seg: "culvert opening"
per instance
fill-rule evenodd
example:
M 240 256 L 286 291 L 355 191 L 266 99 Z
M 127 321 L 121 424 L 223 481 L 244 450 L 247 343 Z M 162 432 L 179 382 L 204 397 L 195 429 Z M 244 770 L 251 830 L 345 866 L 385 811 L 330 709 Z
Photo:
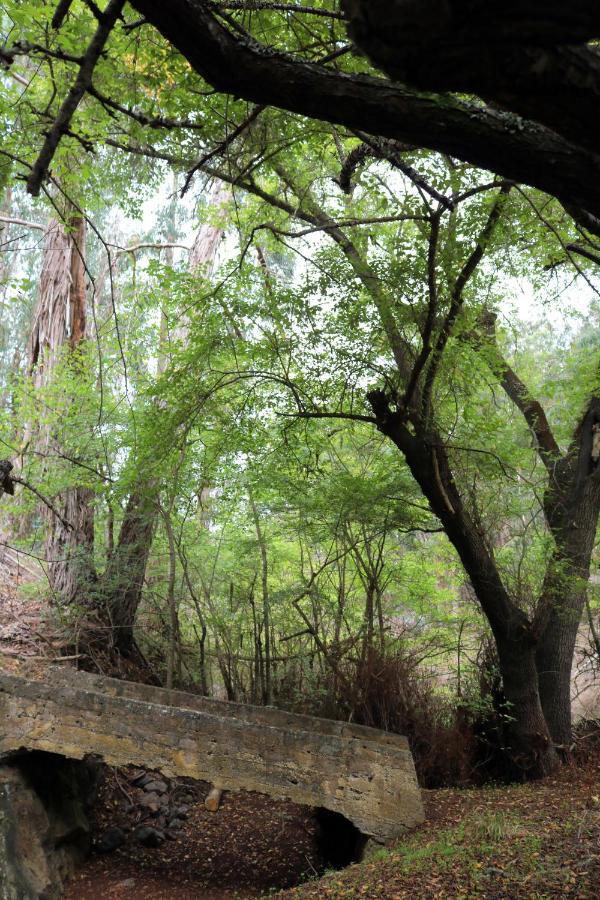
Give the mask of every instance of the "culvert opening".
M 319 852 L 328 868 L 341 869 L 361 859 L 367 839 L 354 824 L 340 813 L 322 807 L 316 809 L 315 815 L 318 827 L 316 838 Z

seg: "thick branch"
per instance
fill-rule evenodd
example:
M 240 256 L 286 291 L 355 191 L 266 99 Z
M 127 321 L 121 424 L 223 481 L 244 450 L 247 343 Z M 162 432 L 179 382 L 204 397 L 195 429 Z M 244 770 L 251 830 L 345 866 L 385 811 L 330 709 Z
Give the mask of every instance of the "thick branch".
M 205 6 L 194 0 L 173 0 L 168 4 L 151 0 L 133 0 L 132 4 L 178 49 L 200 75 L 217 90 L 255 103 L 275 106 L 300 114 L 447 153 L 498 173 L 511 180 L 528 183 L 569 202 L 600 215 L 600 157 L 558 136 L 550 130 L 500 112 L 452 98 L 421 94 L 385 80 L 361 75 L 348 75 L 262 47 L 225 29 Z
M 344 5 L 349 14 L 351 35 L 377 67 L 401 82 L 421 90 L 475 94 L 514 113 L 547 126 L 568 139 L 597 150 L 597 136 L 589 124 L 596 116 L 600 78 L 600 55 L 594 47 L 574 46 L 600 36 L 600 19 L 597 2 L 589 0 L 566 4 L 560 0 L 469 0 L 423 0 L 417 4 L 412 0 L 345 0 Z
M 532 397 L 526 385 L 503 357 L 497 343 L 495 328 L 495 315 L 488 311 L 481 319 L 481 323 L 487 334 L 491 339 L 494 353 L 494 368 L 503 389 L 514 404 L 521 412 L 536 441 L 536 448 L 541 460 L 553 479 L 556 464 L 563 456 L 551 429 L 544 410 L 539 401 Z

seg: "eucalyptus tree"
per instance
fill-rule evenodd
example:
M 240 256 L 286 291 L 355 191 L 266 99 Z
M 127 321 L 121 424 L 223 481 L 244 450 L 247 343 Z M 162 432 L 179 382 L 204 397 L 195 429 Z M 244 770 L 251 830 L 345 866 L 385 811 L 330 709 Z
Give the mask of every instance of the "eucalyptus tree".
M 68 209 L 63 221 L 52 217 L 44 234 L 44 250 L 37 301 L 27 352 L 28 367 L 32 388 L 43 396 L 43 387 L 51 384 L 59 364 L 67 367 L 69 380 L 76 383 L 81 380 L 84 343 L 89 336 L 86 284 L 85 238 L 86 224 L 83 217 Z M 60 503 L 60 515 L 44 507 L 46 524 L 45 551 L 51 590 L 56 604 L 74 607 L 88 603 L 95 576 L 93 560 L 94 536 L 93 492 L 89 486 L 79 484 L 68 487 L 53 500 L 54 508 Z M 46 460 L 54 454 L 60 455 L 60 423 L 41 425 L 29 421 L 25 426 L 22 453 L 32 449 Z M 63 396 L 62 415 L 66 419 L 72 418 L 70 407 L 78 398 L 67 393 Z

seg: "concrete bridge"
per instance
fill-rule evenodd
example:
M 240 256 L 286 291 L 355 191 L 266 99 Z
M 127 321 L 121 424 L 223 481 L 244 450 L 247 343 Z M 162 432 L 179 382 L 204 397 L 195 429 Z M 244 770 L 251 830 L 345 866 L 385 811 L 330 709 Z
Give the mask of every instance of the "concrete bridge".
M 364 835 L 382 843 L 423 821 L 423 809 L 412 757 L 405 737 L 356 725 L 293 714 L 279 710 L 218 701 L 194 695 L 87 674 L 70 669 L 49 669 L 43 683 L 0 672 L 0 755 L 24 749 L 46 751 L 77 759 L 96 754 L 109 764 L 119 766 L 133 764 L 159 770 L 169 777 L 186 776 L 213 783 L 224 789 L 253 791 L 342 814 Z

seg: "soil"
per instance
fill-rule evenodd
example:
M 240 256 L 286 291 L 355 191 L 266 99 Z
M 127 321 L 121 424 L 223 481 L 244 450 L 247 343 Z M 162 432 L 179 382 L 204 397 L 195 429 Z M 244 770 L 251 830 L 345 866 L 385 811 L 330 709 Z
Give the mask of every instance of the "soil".
M 132 783 L 142 770 L 103 767 L 97 801 L 91 816 L 96 843 L 108 828 L 119 826 L 126 832 L 127 840 L 119 849 L 107 854 L 95 851 L 70 884 L 65 900 L 191 900 L 257 897 L 274 889 L 295 885 L 324 871 L 325 862 L 319 847 L 319 828 L 313 810 L 286 802 L 276 802 L 267 797 L 250 792 L 224 793 L 217 813 L 208 812 L 203 805 L 211 785 L 186 779 L 169 781 L 169 806 L 184 806 L 188 817 L 159 848 L 144 847 L 135 839 L 134 828 L 141 824 L 153 826 L 159 818 L 147 813 L 139 803 L 141 792 Z
M 93 854 L 70 885 L 66 900 L 217 900 L 274 896 L 287 900 L 320 900 L 324 898 L 385 898 L 389 900 L 452 898 L 499 900 L 551 900 L 558 898 L 589 900 L 599 897 L 600 867 L 600 730 L 596 748 L 591 748 L 584 760 L 566 767 L 555 777 L 531 784 L 423 791 L 427 817 L 423 825 L 389 848 L 375 849 L 365 862 L 323 875 L 326 864 L 320 849 L 317 822 L 311 810 L 249 793 L 225 793 L 218 813 L 207 813 L 202 804 L 210 785 L 184 781 L 182 790 L 197 790 L 188 820 L 174 841 L 167 841 L 158 849 L 144 849 L 131 837 L 123 847 L 109 855 Z M 130 830 L 134 821 L 123 813 L 129 801 L 122 793 L 134 770 L 107 770 L 94 816 L 97 836 L 109 825 L 124 823 Z
M 389 900 L 427 900 L 435 898 L 484 898 L 488 900 L 553 900 L 557 898 L 591 900 L 600 896 L 600 753 L 595 751 L 582 763 L 566 766 L 557 776 L 530 784 L 424 791 L 427 818 L 425 823 L 393 847 L 375 852 L 371 859 L 285 893 L 286 900 L 322 900 L 326 898 L 385 898 Z M 600 730 L 597 722 L 594 730 L 600 738 Z

